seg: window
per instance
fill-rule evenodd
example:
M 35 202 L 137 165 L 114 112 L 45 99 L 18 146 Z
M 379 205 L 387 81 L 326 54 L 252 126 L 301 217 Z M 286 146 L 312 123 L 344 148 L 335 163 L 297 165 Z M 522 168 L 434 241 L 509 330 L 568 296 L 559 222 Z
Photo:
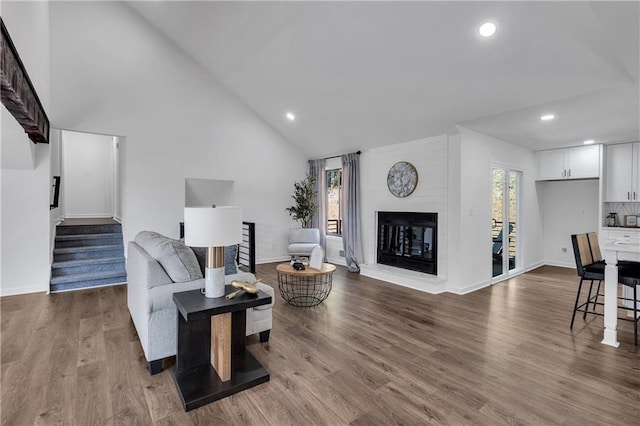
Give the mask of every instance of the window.
M 327 234 L 341 236 L 342 232 L 341 203 L 341 189 L 342 169 L 332 169 L 326 171 L 327 193 Z

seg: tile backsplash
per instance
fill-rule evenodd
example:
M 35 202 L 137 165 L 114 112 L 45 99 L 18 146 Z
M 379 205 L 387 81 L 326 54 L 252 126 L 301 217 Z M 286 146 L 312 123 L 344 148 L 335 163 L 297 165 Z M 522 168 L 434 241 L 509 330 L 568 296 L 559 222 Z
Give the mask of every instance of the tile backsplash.
M 602 222 L 603 226 L 607 226 L 607 218 L 610 213 L 617 213 L 617 222 L 616 226 L 624 226 L 625 216 L 633 215 L 640 216 L 640 202 L 604 202 L 603 205 L 603 218 Z

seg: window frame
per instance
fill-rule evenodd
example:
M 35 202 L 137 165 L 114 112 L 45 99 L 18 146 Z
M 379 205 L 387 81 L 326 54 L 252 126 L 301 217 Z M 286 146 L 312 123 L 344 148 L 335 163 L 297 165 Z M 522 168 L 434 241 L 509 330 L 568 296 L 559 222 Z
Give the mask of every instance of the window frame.
M 336 237 L 342 237 L 342 219 L 341 215 L 342 211 L 342 167 L 336 168 L 329 168 L 325 169 L 326 187 L 325 211 L 326 215 L 326 235 Z M 329 219 L 329 192 L 331 187 L 330 184 L 331 183 L 330 174 L 334 173 L 339 172 L 339 184 L 337 185 L 338 193 L 338 214 L 337 233 L 330 232 L 329 221 L 334 219 Z

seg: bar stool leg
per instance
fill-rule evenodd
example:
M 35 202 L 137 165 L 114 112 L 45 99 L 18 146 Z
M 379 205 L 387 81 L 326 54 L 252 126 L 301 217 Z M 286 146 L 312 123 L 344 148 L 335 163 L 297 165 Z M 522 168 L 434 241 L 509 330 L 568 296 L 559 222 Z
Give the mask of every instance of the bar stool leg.
M 596 312 L 598 299 L 600 294 L 599 294 L 601 287 L 602 280 L 599 280 L 595 297 L 595 301 L 593 307 L 593 312 Z
M 589 306 L 591 299 L 592 290 L 593 286 L 593 280 L 591 280 L 589 290 L 585 308 L 583 314 L 583 320 L 586 320 L 586 317 Z
M 637 306 L 638 302 L 637 293 L 637 285 L 633 285 L 634 290 L 633 294 L 634 300 L 634 308 L 633 312 L 634 318 L 633 325 L 634 323 L 634 345 L 638 347 L 638 319 Z
M 577 293 L 575 302 L 571 321 L 570 325 L 570 329 L 572 329 L 574 324 L 575 316 L 577 309 L 582 286 L 583 284 L 583 278 L 581 278 L 580 281 Z

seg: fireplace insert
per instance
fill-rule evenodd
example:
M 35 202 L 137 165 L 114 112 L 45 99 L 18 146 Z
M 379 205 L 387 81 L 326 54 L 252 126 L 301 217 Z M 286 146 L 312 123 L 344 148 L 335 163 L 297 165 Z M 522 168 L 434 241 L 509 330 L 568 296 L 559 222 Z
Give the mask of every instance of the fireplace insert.
M 377 263 L 406 269 L 437 275 L 437 231 L 438 213 L 402 212 L 378 212 L 377 255 Z

